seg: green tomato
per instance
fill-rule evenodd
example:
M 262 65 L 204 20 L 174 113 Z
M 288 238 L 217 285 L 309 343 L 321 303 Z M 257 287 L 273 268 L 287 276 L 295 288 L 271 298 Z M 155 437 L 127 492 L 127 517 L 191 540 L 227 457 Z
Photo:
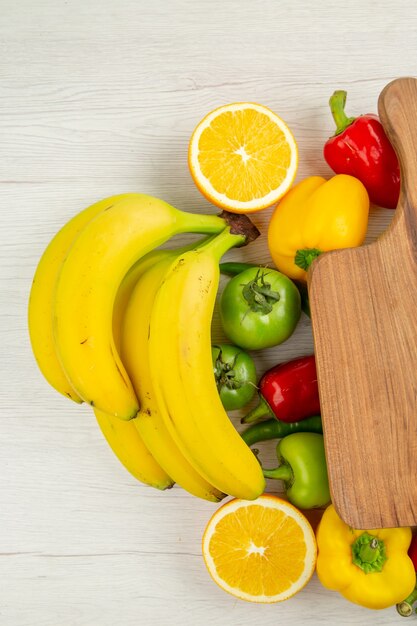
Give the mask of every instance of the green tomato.
M 245 349 L 256 350 L 278 345 L 288 339 L 294 331 L 300 318 L 301 312 L 301 301 L 299 291 L 293 282 L 283 274 L 273 269 L 258 267 L 252 267 L 233 277 L 225 287 L 220 300 L 220 316 L 224 331 L 228 338 L 235 344 Z
M 222 344 L 212 346 L 213 369 L 219 394 L 223 405 L 226 410 L 233 410 L 243 408 L 253 397 L 256 390 L 256 369 L 252 358 L 246 352 L 235 346 Z

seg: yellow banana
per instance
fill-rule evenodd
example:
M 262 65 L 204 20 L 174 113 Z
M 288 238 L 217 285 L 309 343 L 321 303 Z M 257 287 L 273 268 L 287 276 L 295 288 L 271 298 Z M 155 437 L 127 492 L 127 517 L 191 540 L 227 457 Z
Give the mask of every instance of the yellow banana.
M 203 477 L 221 491 L 236 497 L 251 500 L 256 498 L 264 491 L 265 483 L 261 468 L 256 458 L 235 429 L 221 403 L 216 386 L 213 372 L 211 352 L 211 321 L 219 280 L 219 260 L 223 253 L 234 245 L 240 245 L 245 238 L 238 235 L 231 235 L 226 228 L 217 238 L 197 250 L 184 253 L 171 264 L 157 293 L 152 310 L 149 333 L 150 372 L 154 386 L 156 400 L 167 428 L 186 458 Z
M 132 421 L 127 422 L 101 412 L 95 409 L 95 415 L 101 430 L 109 445 L 117 457 L 127 470 L 139 481 L 150 486 L 163 490 L 172 487 L 173 481 L 155 460 L 140 436 Z
M 115 300 L 112 320 L 113 334 L 115 345 L 119 354 L 121 350 L 121 342 L 124 319 L 128 305 L 130 299 L 137 283 L 144 273 L 158 262 L 168 258 L 170 259 L 175 257 L 174 251 L 167 249 L 157 249 L 148 253 L 133 265 L 124 277 L 118 289 Z M 178 253 L 190 249 L 187 247 L 179 249 Z
M 99 426 L 110 447 L 119 460 L 124 466 L 137 480 L 151 486 L 162 490 L 172 487 L 174 482 L 156 461 L 147 447 L 134 424 L 135 420 L 125 421 L 95 409 L 93 409 Z M 166 258 L 171 258 L 169 251 L 156 250 L 149 253 L 133 266 L 122 281 L 116 296 L 113 315 L 113 331 L 116 349 L 120 352 L 122 323 L 130 296 L 138 280 L 143 273 L 161 259 Z
M 116 202 L 129 196 L 125 195 L 108 198 L 89 207 L 74 217 L 60 230 L 47 247 L 37 267 L 29 300 L 29 327 L 33 350 L 40 368 L 45 377 L 56 390 L 76 401 L 82 401 L 71 387 L 62 369 L 55 350 L 52 321 L 52 307 L 54 286 L 60 266 L 75 238 L 86 224 L 101 212 Z M 144 483 L 163 490 L 173 485 L 173 481 L 155 461 L 143 442 L 136 428 L 129 422 L 125 422 L 97 411 L 96 417 L 103 434 L 116 455 L 122 463 L 135 478 Z M 122 283 L 115 306 L 114 325 L 117 340 L 119 341 L 121 320 L 129 296 L 140 273 L 163 256 L 159 250 L 149 254 L 141 262 L 143 267 L 135 266 Z
M 119 285 L 131 266 L 148 252 L 176 234 L 182 232 L 218 232 L 224 228 L 225 222 L 219 217 L 181 212 L 163 201 L 143 194 L 130 194 L 129 198 L 121 201 L 99 215 L 84 228 L 75 241 L 63 263 L 56 283 L 53 320 L 56 345 L 61 364 L 70 382 L 80 397 L 103 412 L 128 420 L 136 416 L 139 408 L 135 393 L 115 347 L 112 330 L 113 305 Z
M 155 399 L 152 376 L 149 367 L 148 341 L 149 325 L 154 298 L 161 283 L 164 279 L 165 272 L 177 255 L 169 254 L 145 272 L 139 279 L 130 298 L 124 317 L 122 334 L 121 357 L 138 396 L 141 407 L 138 417 L 127 424 L 134 424 L 152 455 L 175 481 L 179 485 L 195 496 L 208 500 L 218 502 L 224 495 L 203 478 L 185 458 L 168 431 L 161 414 L 160 408 Z M 178 306 L 176 298 L 170 306 Z
M 47 381 L 60 393 L 76 402 L 83 402 L 72 388 L 62 368 L 57 356 L 54 343 L 52 319 L 52 307 L 55 284 L 62 262 L 74 240 L 84 227 L 96 216 L 122 199 L 127 198 L 129 194 L 125 194 L 107 198 L 96 203 L 74 216 L 54 237 L 45 250 L 36 269 L 30 293 L 28 311 L 28 322 L 30 338 L 33 352 L 40 370 Z
M 213 239 L 213 234 L 199 240 L 175 249 L 159 249 L 153 250 L 137 261 L 130 269 L 124 277 L 118 289 L 114 305 L 112 322 L 114 339 L 117 350 L 120 356 L 122 337 L 122 332 L 127 308 L 133 292 L 139 280 L 149 269 L 161 261 L 166 260 L 173 260 L 180 254 L 197 248 Z
M 137 428 L 137 420 L 123 421 L 118 418 L 94 409 L 98 424 L 109 445 L 122 464 L 135 478 L 144 483 L 159 489 L 169 488 L 173 485 L 174 481 L 155 459 L 150 448 L 146 445 Z M 128 304 L 134 288 L 145 272 L 164 259 L 170 260 L 182 251 L 194 248 L 196 243 L 176 251 L 168 250 L 155 250 L 146 255 L 132 267 L 124 278 L 118 290 L 113 311 L 113 333 L 116 347 L 120 355 L 122 326 Z M 136 346 L 134 332 L 128 341 Z M 136 353 L 137 358 L 141 357 L 142 349 L 139 343 L 140 348 Z M 139 301 L 139 312 L 142 308 Z

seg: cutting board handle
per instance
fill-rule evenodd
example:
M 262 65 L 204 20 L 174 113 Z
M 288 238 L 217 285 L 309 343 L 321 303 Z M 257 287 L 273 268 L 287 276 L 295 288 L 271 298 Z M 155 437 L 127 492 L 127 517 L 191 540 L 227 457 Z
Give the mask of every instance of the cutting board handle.
M 400 163 L 401 179 L 401 191 L 395 217 L 386 234 L 391 235 L 397 231 L 396 227 L 400 225 L 405 227 L 412 242 L 417 246 L 417 78 L 401 78 L 393 81 L 384 88 L 379 97 L 378 105 L 379 115 L 385 131 L 397 154 Z

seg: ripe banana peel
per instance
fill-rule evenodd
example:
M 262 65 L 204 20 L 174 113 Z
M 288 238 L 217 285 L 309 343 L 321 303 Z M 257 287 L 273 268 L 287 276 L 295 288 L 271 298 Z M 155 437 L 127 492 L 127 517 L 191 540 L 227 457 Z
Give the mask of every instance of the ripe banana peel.
M 248 499 L 257 497 L 264 490 L 264 480 L 259 465 L 230 422 L 219 400 L 212 370 L 210 329 L 212 312 L 219 279 L 218 262 L 221 255 L 232 246 L 242 244 L 246 238 L 238 234 L 231 235 L 226 225 L 228 218 L 183 213 L 163 201 L 141 194 L 125 194 L 101 200 L 76 216 L 61 229 L 44 252 L 35 274 L 29 302 L 29 331 L 34 354 L 42 373 L 56 390 L 77 402 L 85 400 L 92 405 L 102 432 L 116 455 L 134 477 L 161 490 L 172 486 L 174 480 L 195 496 L 218 502 L 226 493 Z M 221 234 L 179 251 L 153 250 L 175 234 L 186 231 Z M 239 216 L 233 216 L 237 233 L 240 229 Z M 119 356 L 120 346 L 131 380 Z M 138 415 L 138 397 L 143 407 Z
M 211 323 L 214 305 L 219 282 L 219 259 L 228 249 L 244 241 L 243 237 L 231 234 L 226 228 L 219 236 L 199 249 L 182 254 L 171 263 L 157 292 L 151 314 L 149 336 L 150 373 L 154 388 L 156 401 L 167 429 L 185 457 L 195 470 L 220 491 L 236 497 L 250 500 L 255 499 L 264 491 L 265 482 L 259 462 L 235 429 L 221 403 L 214 379 L 211 352 Z
M 54 338 L 60 362 L 72 386 L 80 397 L 99 410 L 125 420 L 134 418 L 140 408 L 133 387 L 115 347 L 112 329 L 113 308 L 117 290 L 125 275 L 135 262 L 177 233 L 186 232 L 216 233 L 222 230 L 226 223 L 219 217 L 181 212 L 163 201 L 143 194 L 130 194 L 128 198 L 116 203 L 87 224 L 75 240 L 63 262 L 56 283 L 53 312 Z
M 47 381 L 61 394 L 79 403 L 83 401 L 69 382 L 59 361 L 54 344 L 52 317 L 52 307 L 56 280 L 62 263 L 72 243 L 86 225 L 96 216 L 121 200 L 128 198 L 129 194 L 123 194 L 104 199 L 90 206 L 73 217 L 53 238 L 45 250 L 39 262 L 34 276 L 29 299 L 28 312 L 28 326 L 32 350 L 40 370 Z
M 164 490 L 173 486 L 173 481 L 170 477 L 155 460 L 141 438 L 132 421 L 127 422 L 101 412 L 95 408 L 94 412 L 99 426 L 110 447 L 121 463 L 135 478 L 141 482 L 157 489 Z
M 178 472 L 168 473 L 172 466 L 169 459 L 172 454 L 170 449 L 164 450 L 163 463 L 158 463 L 158 458 L 154 456 L 152 446 L 148 446 L 145 438 L 141 436 L 140 431 L 137 427 L 138 419 L 126 421 L 94 409 L 95 415 L 99 426 L 110 447 L 119 460 L 134 477 L 143 483 L 162 490 L 172 487 L 178 476 Z M 125 276 L 117 292 L 113 315 L 113 331 L 115 344 L 119 353 L 121 353 L 121 341 L 123 328 L 125 328 L 126 310 L 130 304 L 132 293 L 143 279 L 155 266 L 171 260 L 182 251 L 195 248 L 196 243 L 177 251 L 167 250 L 156 250 L 147 254 L 134 265 Z M 143 370 L 142 361 L 145 357 L 144 350 L 146 346 L 135 342 L 134 333 L 127 339 L 134 349 L 135 361 L 140 363 Z M 198 477 L 201 489 L 194 491 L 194 495 L 217 501 L 220 499 L 212 495 L 210 489 L 215 492 L 202 478 Z M 142 299 L 148 295 L 140 289 L 136 300 L 139 304 L 139 317 L 142 311 Z M 134 320 L 134 326 L 135 332 L 138 321 Z M 141 380 L 140 389 L 143 389 L 143 381 Z M 181 465 L 181 458 L 176 462 Z M 189 467 L 191 474 L 195 471 Z M 183 456 L 178 451 L 177 456 Z M 188 481 L 193 482 L 191 476 Z
M 93 410 L 99 426 L 111 449 L 125 468 L 139 481 L 150 486 L 163 490 L 173 486 L 174 481 L 155 459 L 143 440 L 135 426 L 135 420 L 124 421 L 112 415 L 107 414 L 93 407 Z M 157 262 L 169 256 L 169 251 L 155 250 L 146 255 L 132 267 L 123 280 L 118 290 L 113 311 L 113 333 L 116 348 L 120 354 L 122 325 L 126 309 L 133 290 L 140 277 Z
M 60 230 L 47 247 L 38 265 L 33 282 L 29 302 L 29 330 L 34 354 L 42 373 L 57 391 L 77 402 L 82 401 L 70 385 L 58 359 L 53 336 L 52 309 L 55 282 L 62 262 L 74 240 L 84 227 L 100 213 L 122 199 L 129 198 L 129 193 L 105 199 L 89 207 L 74 217 Z M 173 486 L 173 481 L 154 459 L 146 447 L 133 423 L 123 421 L 96 410 L 96 418 L 102 432 L 112 450 L 128 471 L 141 482 L 159 489 L 165 489 Z M 120 345 L 120 331 L 122 318 L 131 292 L 141 273 L 167 253 L 157 250 L 151 252 L 138 262 L 127 275 L 119 288 L 115 304 L 113 323 L 116 345 Z
M 28 312 L 30 337 L 34 354 L 43 375 L 57 391 L 77 402 L 82 401 L 70 384 L 57 356 L 53 333 L 52 310 L 55 283 L 62 263 L 72 244 L 83 228 L 98 215 L 120 201 L 131 198 L 132 194 L 124 194 L 104 199 L 89 207 L 75 216 L 60 230 L 47 247 L 37 267 L 30 295 Z M 115 454 L 130 473 L 143 483 L 162 489 L 172 486 L 173 481 L 154 459 L 141 438 L 135 426 L 96 410 L 96 417 L 103 434 Z M 120 343 L 120 331 L 122 318 L 131 292 L 141 273 L 165 255 L 166 251 L 156 250 L 151 252 L 134 265 L 123 281 L 118 291 L 113 318 L 113 329 L 116 345 Z
M 207 500 L 218 502 L 225 496 L 204 478 L 186 459 L 167 429 L 159 405 L 156 401 L 152 375 L 149 362 L 148 342 L 149 326 L 153 303 L 157 292 L 164 279 L 166 270 L 179 255 L 179 252 L 167 252 L 165 256 L 140 276 L 129 300 L 122 325 L 121 356 L 138 397 L 141 409 L 136 418 L 126 423 L 135 427 L 155 459 L 180 486 L 193 495 Z

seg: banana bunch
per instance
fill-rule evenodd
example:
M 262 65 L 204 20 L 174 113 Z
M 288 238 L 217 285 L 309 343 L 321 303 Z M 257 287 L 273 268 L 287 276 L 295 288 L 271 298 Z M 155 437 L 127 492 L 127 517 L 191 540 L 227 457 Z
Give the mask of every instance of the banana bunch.
M 100 429 L 120 461 L 141 482 L 164 490 L 176 483 L 195 496 L 217 503 L 226 494 L 245 499 L 254 499 L 264 491 L 264 480 L 259 463 L 230 422 L 218 396 L 211 360 L 211 322 L 219 281 L 219 260 L 228 249 L 244 244 L 258 235 L 247 217 L 226 215 L 213 216 L 181 212 L 163 201 L 143 194 L 130 193 L 107 198 L 82 211 L 67 223 L 51 241 L 41 258 L 35 273 L 29 300 L 28 322 L 32 349 L 42 374 L 57 391 L 78 403 L 85 401 L 92 406 Z M 180 249 L 162 250 L 157 248 L 176 234 L 184 232 L 209 234 L 203 240 Z

